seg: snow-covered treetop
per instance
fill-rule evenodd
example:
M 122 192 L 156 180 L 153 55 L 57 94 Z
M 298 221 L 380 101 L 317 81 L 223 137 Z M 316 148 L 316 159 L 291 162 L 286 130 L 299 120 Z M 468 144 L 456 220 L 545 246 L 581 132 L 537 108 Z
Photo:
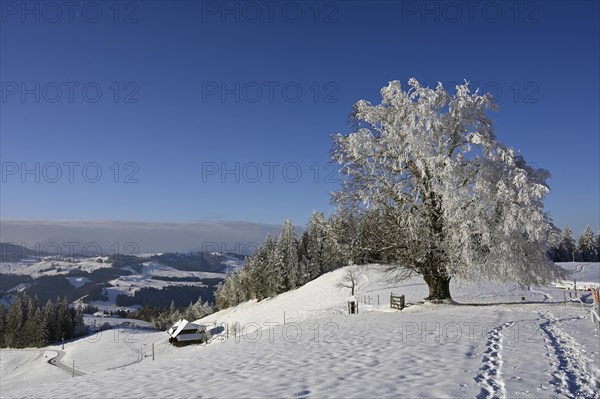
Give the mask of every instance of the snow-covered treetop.
M 421 274 L 433 269 L 442 274 L 470 279 L 485 276 L 527 284 L 545 281 L 554 277 L 556 271 L 545 255 L 548 240 L 552 232 L 549 215 L 544 212 L 542 201 L 549 191 L 547 180 L 550 176 L 548 171 L 528 165 L 522 156 L 496 139 L 492 122 L 485 112 L 497 109 L 491 95 L 470 91 L 468 82 L 457 86 L 454 94 L 449 94 L 440 82 L 434 89 L 421 86 L 416 79 L 409 79 L 407 91 L 395 80 L 381 90 L 382 102 L 375 105 L 363 100 L 356 103 L 353 111 L 358 130 L 348 135 L 335 134 L 333 157 L 340 165 L 341 172 L 349 177 L 342 182 L 342 191 L 333 194 L 339 205 L 369 212 L 384 212 L 397 235 L 388 239 L 385 248 L 395 247 L 396 260 L 405 267 Z

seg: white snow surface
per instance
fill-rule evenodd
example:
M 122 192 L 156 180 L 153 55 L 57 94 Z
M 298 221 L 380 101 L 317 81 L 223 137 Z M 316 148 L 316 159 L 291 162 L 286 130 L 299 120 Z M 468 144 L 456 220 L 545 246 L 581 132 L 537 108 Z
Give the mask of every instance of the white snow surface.
M 85 277 L 66 277 L 70 284 L 77 288 L 79 288 L 84 285 L 91 282 L 92 281 Z
M 563 302 L 564 291 L 553 286 L 523 290 L 511 285 L 486 282 L 468 285 L 453 283 L 452 290 L 456 304 L 423 304 L 421 299 L 427 295 L 427 288 L 419 276 L 400 283 L 387 283 L 378 265 L 365 266 L 355 297 L 359 302 L 359 315 L 346 314 L 350 290 L 335 287 L 345 273 L 343 269 L 329 273 L 302 287 L 274 298 L 244 303 L 197 321 L 208 325 L 217 335 L 207 344 L 176 348 L 169 345 L 167 333 L 130 328 L 106 331 L 65 344 L 63 362 L 70 366 L 75 359 L 76 369 L 84 375 L 72 378 L 70 374 L 39 359 L 45 351 L 62 352 L 60 345 L 36 350 L 0 351 L 0 396 L 4 398 L 73 397 L 105 398 L 180 397 L 236 397 L 435 398 L 600 398 L 600 340 L 590 319 L 589 295 L 582 292 L 583 302 Z M 600 263 L 564 263 L 578 281 L 600 282 Z M 402 311 L 389 310 L 389 294 L 406 295 L 407 308 Z M 156 357 L 152 361 L 152 343 Z
M 109 317 L 98 317 L 91 315 L 83 315 L 84 323 L 94 329 L 97 329 L 104 324 L 108 324 L 111 326 L 115 326 L 132 327 L 138 329 L 154 329 L 153 324 L 142 320 L 125 318 Z
M 35 278 L 46 275 L 64 275 L 73 270 L 81 270 L 85 272 L 91 272 L 98 269 L 112 267 L 112 263 L 98 263 L 95 258 L 87 258 L 77 259 L 71 262 L 56 259 L 52 257 L 48 257 L 38 261 L 4 262 L 0 263 L 0 273 L 29 275 Z

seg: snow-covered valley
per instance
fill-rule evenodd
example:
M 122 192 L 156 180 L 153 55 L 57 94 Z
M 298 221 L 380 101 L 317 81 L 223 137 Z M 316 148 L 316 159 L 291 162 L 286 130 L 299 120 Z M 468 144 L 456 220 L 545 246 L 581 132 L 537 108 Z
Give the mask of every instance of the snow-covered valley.
M 455 305 L 424 304 L 420 302 L 427 292 L 426 286 L 419 277 L 395 284 L 387 283 L 377 265 L 365 267 L 358 285 L 359 314 L 347 315 L 348 289 L 335 286 L 343 276 L 344 268 L 329 273 L 297 289 L 260 302 L 252 301 L 213 314 L 201 320 L 216 334 L 208 344 L 177 348 L 168 344 L 166 333 L 139 328 L 125 327 L 106 331 L 67 343 L 60 361 L 70 368 L 75 361 L 76 377 L 45 362 L 54 354 L 63 351 L 60 346 L 18 351 L 1 350 L 1 397 L 10 397 L 240 397 L 453 397 L 600 398 L 600 342 L 590 318 L 589 294 L 580 292 L 585 302 L 564 301 L 565 291 L 552 286 L 521 290 L 513 286 L 491 283 L 452 286 Z M 575 280 L 600 283 L 600 264 L 564 263 L 563 267 L 572 270 Z M 389 294 L 405 294 L 408 307 L 401 311 L 389 309 Z
M 96 257 L 79 257 L 69 258 L 54 256 L 49 256 L 10 262 L 0 262 L 0 303 L 8 307 L 18 292 L 25 292 L 45 302 L 46 299 L 67 296 L 72 303 L 82 302 L 103 311 L 134 310 L 146 304 L 149 295 L 143 296 L 143 291 L 153 290 L 161 295 L 161 300 L 152 305 L 168 306 L 174 296 L 173 290 L 177 290 L 194 301 L 201 295 L 206 300 L 212 300 L 213 286 L 223 279 L 226 271 L 236 270 L 242 266 L 243 258 L 227 254 L 214 253 L 208 254 L 165 254 L 157 253 L 128 256 L 123 260 L 108 256 Z M 202 263 L 205 255 L 212 260 L 213 264 Z M 177 301 L 179 306 L 187 305 L 190 299 Z M 120 302 L 118 296 L 123 296 Z

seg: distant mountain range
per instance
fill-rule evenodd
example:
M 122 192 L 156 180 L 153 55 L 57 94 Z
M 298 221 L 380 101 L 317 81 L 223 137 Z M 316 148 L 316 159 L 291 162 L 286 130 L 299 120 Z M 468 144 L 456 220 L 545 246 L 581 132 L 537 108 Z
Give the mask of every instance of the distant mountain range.
M 189 252 L 159 253 L 150 256 L 150 260 L 157 260 L 181 270 L 196 270 L 218 272 L 219 267 L 225 267 L 225 265 L 220 263 L 230 257 L 242 261 L 248 256 L 237 254 L 232 252 L 220 253 L 196 251 Z M 0 262 L 18 262 L 24 260 L 30 260 L 43 257 L 60 255 L 60 248 L 52 246 L 44 246 L 43 253 L 25 247 L 14 243 L 4 242 L 0 242 Z M 111 256 L 113 261 L 117 258 L 132 261 L 139 256 L 134 254 L 128 255 L 122 255 L 102 254 Z M 73 256 L 78 257 L 84 255 L 75 251 Z M 140 256 L 146 261 L 148 256 Z M 203 269 L 208 267 L 210 270 Z
M 36 252 L 25 247 L 12 243 L 0 243 L 0 262 L 16 262 L 32 257 L 36 256 Z

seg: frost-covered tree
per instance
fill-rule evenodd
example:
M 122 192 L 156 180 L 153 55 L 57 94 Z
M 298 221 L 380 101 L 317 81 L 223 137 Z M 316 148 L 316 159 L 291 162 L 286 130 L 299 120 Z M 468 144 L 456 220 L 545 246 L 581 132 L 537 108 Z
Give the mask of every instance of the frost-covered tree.
M 281 256 L 284 284 L 286 289 L 289 290 L 296 288 L 298 284 L 299 276 L 299 269 L 297 248 L 298 246 L 294 229 L 291 220 L 287 219 L 284 222 L 277 246 Z
M 232 274 L 232 300 L 234 304 L 238 304 L 245 301 L 245 300 L 250 299 L 245 297 L 246 291 L 244 285 L 246 278 L 245 273 L 242 273 L 242 270 L 238 270 Z
M 249 286 L 252 293 L 251 297 L 260 300 L 266 297 L 265 288 L 265 284 L 264 267 L 266 263 L 266 259 L 264 247 L 259 247 L 254 255 L 245 259 L 243 268 L 246 269 L 248 274 L 247 279 L 247 283 Z
M 202 298 L 200 296 L 195 303 L 190 303 L 186 309 L 183 315 L 186 319 L 190 321 L 194 321 L 202 318 L 212 313 L 212 307 L 206 302 L 202 302 Z
M 577 243 L 577 250 L 582 261 L 587 262 L 598 262 L 598 255 L 596 252 L 596 238 L 589 224 L 588 224 L 580 237 Z
M 307 251 L 307 272 L 309 280 L 315 279 L 322 274 L 323 252 L 323 245 L 325 238 L 325 220 L 323 214 L 313 210 L 307 229 L 308 234 Z
M 349 248 L 344 248 L 342 241 L 346 239 L 346 237 L 342 237 L 336 230 L 336 221 L 334 217 L 329 217 L 325 226 L 324 231 L 325 235 L 323 240 L 321 260 L 321 267 L 322 273 L 326 273 L 348 264 L 350 263 L 351 252 Z M 348 253 L 343 253 L 344 249 L 348 250 Z
M 301 286 L 309 281 L 307 271 L 306 253 L 305 251 L 307 247 L 301 248 L 302 241 L 302 237 L 301 239 L 297 240 L 298 247 L 297 248 L 297 256 L 298 260 L 297 271 L 297 287 Z
M 345 175 L 340 192 L 334 194 L 334 199 L 341 208 L 352 211 L 364 220 L 371 213 L 380 216 L 382 236 L 373 250 L 384 253 L 399 279 L 421 274 L 429 287 L 429 300 L 451 300 L 449 285 L 452 278 L 468 280 L 487 278 L 513 282 L 523 285 L 546 283 L 562 273 L 546 256 L 547 244 L 551 230 L 549 216 L 544 212 L 542 200 L 550 190 L 547 184 L 548 172 L 528 165 L 523 157 L 497 140 L 486 111 L 496 109 L 491 95 L 470 92 L 468 83 L 456 86 L 456 94 L 449 94 L 440 82 L 434 90 L 421 85 L 414 79 L 410 79 L 406 92 L 396 80 L 381 90 L 382 102 L 376 106 L 363 99 L 355 104 L 353 115 L 357 130 L 349 135 L 334 134 L 333 159 L 339 163 L 341 173 Z
M 361 230 L 357 221 L 351 214 L 345 215 L 342 208 L 338 213 L 328 218 L 328 231 L 332 236 L 338 253 L 336 261 L 334 265 L 335 268 L 355 263 L 357 263 L 355 259 L 359 257 L 357 250 L 359 246 L 358 243 L 361 239 Z
M 569 227 L 565 227 L 562 231 L 561 236 L 559 247 L 559 254 L 561 262 L 569 262 L 576 261 L 578 258 L 574 235 L 573 234 Z
M 299 285 L 302 285 L 311 280 L 309 272 L 310 263 L 308 253 L 309 236 L 308 231 L 304 231 L 301 236 L 298 242 L 298 252 L 299 274 L 300 278 Z
M 265 275 L 267 288 L 266 290 L 267 296 L 272 297 L 284 291 L 283 256 L 280 250 L 278 243 L 268 236 L 264 244 L 266 255 Z
M 231 278 L 229 273 L 225 276 L 224 280 L 217 285 L 215 293 L 215 299 L 216 305 L 218 309 L 225 309 L 229 307 L 234 305 L 231 299 L 232 294 L 231 293 Z
M 359 279 L 361 275 L 361 269 L 357 266 L 349 266 L 345 271 L 344 275 L 340 281 L 337 285 L 338 288 L 349 288 L 351 291 L 351 296 L 355 296 L 355 290 Z

